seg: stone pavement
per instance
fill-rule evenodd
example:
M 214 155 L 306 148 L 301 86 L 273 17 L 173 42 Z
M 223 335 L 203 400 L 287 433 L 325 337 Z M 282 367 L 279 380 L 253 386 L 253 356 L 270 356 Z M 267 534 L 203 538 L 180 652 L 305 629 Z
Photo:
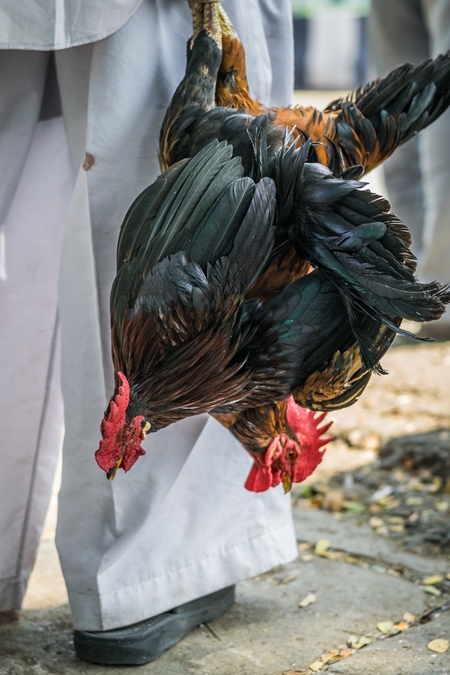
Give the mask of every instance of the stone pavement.
M 238 585 L 236 604 L 226 615 L 209 627 L 203 626 L 196 629 L 181 643 L 161 657 L 157 662 L 138 668 L 111 669 L 124 675 L 191 675 L 275 675 L 318 672 L 308 668 L 322 666 L 321 656 L 342 659 L 319 668 L 321 673 L 374 675 L 450 675 L 450 652 L 434 653 L 426 648 L 431 639 L 450 639 L 450 611 L 434 612 L 429 622 L 412 626 L 403 632 L 393 629 L 389 638 L 376 625 L 401 622 L 406 612 L 419 618 L 429 607 L 450 606 L 446 592 L 437 598 L 426 593 L 418 583 L 426 576 L 448 573 L 450 566 L 447 558 L 427 558 L 404 551 L 395 543 L 374 533 L 369 526 L 358 526 L 353 519 L 344 522 L 327 511 L 294 507 L 300 554 L 298 561 Z M 101 675 L 112 670 L 83 663 L 73 655 L 70 615 L 51 533 L 43 541 L 20 621 L 0 628 L 0 675 Z M 313 551 L 317 541 L 329 541 L 329 548 L 318 555 Z M 316 600 L 302 609 L 298 604 L 312 593 Z M 363 637 L 369 644 L 359 649 L 351 649 Z

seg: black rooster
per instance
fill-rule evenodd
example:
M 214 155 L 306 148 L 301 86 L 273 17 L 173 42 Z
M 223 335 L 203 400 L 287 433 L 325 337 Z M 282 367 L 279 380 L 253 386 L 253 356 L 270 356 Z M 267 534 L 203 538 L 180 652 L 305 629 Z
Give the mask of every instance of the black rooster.
M 127 472 L 143 451 L 140 444 L 148 431 L 155 431 L 189 415 L 210 412 L 238 437 L 256 461 L 246 485 L 257 492 L 283 481 L 285 487 L 306 477 L 322 459 L 322 419 L 299 406 L 322 411 L 352 404 L 366 386 L 373 370 L 382 372 L 379 362 L 405 318 L 421 321 L 439 318 L 450 295 L 437 283 L 422 285 L 415 280 L 409 235 L 383 198 L 361 189 L 361 167 L 353 167 L 351 154 L 343 149 L 348 134 L 338 119 L 341 141 L 332 141 L 325 156 L 342 177 L 335 177 L 327 167 L 311 160 L 322 158 L 321 147 L 278 124 L 276 110 L 257 115 L 215 105 L 221 87 L 240 84 L 237 78 L 223 77 L 227 66 L 220 47 L 223 31 L 232 34 L 219 3 L 203 3 L 201 10 L 192 2 L 194 21 L 200 14 L 205 27 L 193 42 L 186 73 L 169 108 L 161 131 L 161 164 L 171 167 L 135 201 L 125 219 L 118 244 L 118 271 L 111 295 L 113 357 L 117 385 L 102 424 L 102 440 L 95 458 L 111 479 L 120 466 Z M 428 104 L 433 116 L 448 103 L 438 106 L 432 96 Z M 408 134 L 390 134 L 399 142 Z M 423 108 L 425 94 L 414 102 Z M 378 144 L 385 134 L 380 125 Z
M 321 375 L 332 389 L 331 372 L 341 358 L 343 364 L 359 348 L 352 329 L 352 319 L 346 299 L 335 282 L 319 269 L 296 280 L 267 301 L 249 296 L 270 265 L 277 238 L 277 196 L 275 180 L 267 176 L 255 177 L 265 162 L 264 133 L 254 147 L 254 178 L 244 177 L 244 167 L 230 145 L 214 141 L 192 158 L 175 164 L 137 198 L 125 218 L 118 241 L 118 271 L 111 293 L 113 359 L 116 373 L 116 389 L 102 424 L 103 439 L 96 454 L 97 461 L 112 479 L 120 466 L 127 472 L 142 453 L 141 443 L 147 431 L 156 431 L 187 416 L 211 411 L 238 436 L 270 411 L 284 409 L 283 426 L 269 444 L 246 444 L 256 463 L 246 486 L 257 491 L 284 481 L 285 487 L 308 476 L 320 460 L 325 427 L 317 428 L 322 418 L 301 410 L 290 396 L 316 395 Z M 292 190 L 306 203 L 305 227 L 340 219 L 339 211 L 344 208 L 350 221 L 368 209 L 377 217 L 365 216 L 366 230 L 383 225 L 380 248 L 389 257 L 382 240 L 390 244 L 390 230 L 399 226 L 384 200 L 361 190 L 359 182 L 333 178 L 321 165 L 306 162 L 307 149 L 291 147 L 286 154 L 282 148 L 267 166 L 267 173 L 275 173 L 284 156 L 296 164 Z M 374 332 L 392 330 L 367 315 L 367 327 L 358 329 L 370 345 L 367 358 L 375 361 L 389 342 Z M 426 304 L 429 313 L 443 310 L 438 287 L 432 292 L 412 281 L 402 280 L 417 294 L 416 305 Z M 357 355 L 340 380 L 342 390 L 359 386 L 367 367 Z

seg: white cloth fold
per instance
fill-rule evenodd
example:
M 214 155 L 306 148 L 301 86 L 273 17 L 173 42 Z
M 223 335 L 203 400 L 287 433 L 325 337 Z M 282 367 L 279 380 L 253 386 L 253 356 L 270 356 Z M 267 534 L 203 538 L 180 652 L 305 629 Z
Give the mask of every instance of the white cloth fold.
M 157 162 L 158 138 L 164 111 L 184 72 L 187 40 L 192 29 L 189 11 L 185 0 L 145 0 L 131 19 L 118 31 L 103 41 L 55 52 L 65 126 L 73 167 L 83 163 L 77 174 L 64 235 L 59 292 L 62 353 L 62 383 L 65 411 L 65 437 L 57 535 L 57 544 L 76 628 L 97 631 L 133 623 L 293 559 L 297 550 L 290 514 L 290 501 L 280 487 L 261 495 L 247 492 L 243 486 L 252 461 L 229 432 L 207 415 L 189 419 L 146 438 L 147 452 L 126 476 L 121 472 L 111 484 L 92 457 L 100 439 L 99 426 L 114 385 L 110 351 L 109 294 L 115 271 L 115 250 L 120 224 L 131 202 L 159 173 Z M 292 40 L 279 38 L 290 35 L 290 1 L 250 0 L 245 3 L 225 2 L 249 52 L 251 89 L 265 102 L 289 101 L 292 81 Z M 13 472 L 15 487 L 8 494 L 11 510 L 19 514 L 13 529 L 19 531 L 26 517 L 38 533 L 44 513 L 26 510 L 25 488 L 29 483 L 29 473 L 13 469 L 17 456 L 13 436 L 2 459 L 4 473 Z M 39 207 L 15 241 L 15 252 L 7 247 L 5 264 L 27 244 L 32 227 L 41 227 L 40 241 L 44 248 L 52 234 L 45 211 Z M 12 348 L 7 357 L 14 363 L 24 402 L 35 399 L 45 377 L 21 372 L 19 354 Z M 6 590 L 14 573 L 25 581 L 30 568 L 17 565 L 18 543 L 10 539 L 12 555 L 0 552 Z M 13 324 L 22 310 L 23 341 L 30 350 L 41 320 L 22 306 L 10 316 Z M 56 282 L 54 277 L 39 292 L 39 301 L 53 322 L 56 309 Z M 46 159 L 46 167 L 57 176 L 71 176 L 67 149 Z M 9 59 L 21 58 L 22 76 L 15 79 L 26 101 L 30 85 L 26 75 L 29 64 L 21 52 L 9 52 Z M 51 470 L 33 484 L 33 494 L 45 504 L 52 475 Z M 19 290 L 29 281 L 26 268 L 13 281 Z M 50 209 L 56 201 L 52 187 L 41 195 Z M 46 445 L 47 458 L 55 462 L 58 442 Z M 35 427 L 22 433 L 34 448 Z M 61 119 L 45 122 L 61 135 Z M 58 211 L 59 238 L 66 223 Z M 35 120 L 30 115 L 27 127 L 32 136 Z M 29 59 L 42 58 L 41 52 L 28 52 Z M 30 448 L 23 449 L 23 462 L 29 461 Z M 40 346 L 36 364 L 42 359 Z

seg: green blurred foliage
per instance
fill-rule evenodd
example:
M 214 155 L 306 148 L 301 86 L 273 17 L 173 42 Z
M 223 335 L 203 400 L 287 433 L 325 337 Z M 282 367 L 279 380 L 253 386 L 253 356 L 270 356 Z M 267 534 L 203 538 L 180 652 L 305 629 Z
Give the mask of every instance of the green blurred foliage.
M 293 14 L 294 18 L 307 17 L 311 17 L 327 13 L 343 10 L 356 16 L 365 16 L 369 14 L 371 0 L 293 0 Z

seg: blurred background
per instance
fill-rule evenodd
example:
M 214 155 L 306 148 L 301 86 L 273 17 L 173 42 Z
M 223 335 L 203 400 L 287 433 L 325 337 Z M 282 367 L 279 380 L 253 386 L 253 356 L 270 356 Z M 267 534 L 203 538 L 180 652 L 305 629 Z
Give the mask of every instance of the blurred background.
M 368 18 L 371 4 L 370 0 L 293 0 L 295 59 L 295 89 L 341 89 L 350 90 L 364 83 L 372 77 L 369 64 L 368 28 Z
M 305 106 L 310 105 L 322 110 L 335 99 L 346 96 L 353 90 L 377 76 L 371 57 L 369 38 L 369 16 L 371 9 L 371 0 L 293 0 L 293 11 L 295 75 L 294 86 L 295 90 L 293 103 Z M 368 187 L 379 194 L 387 194 L 383 170 L 380 166 L 363 179 L 368 182 Z

